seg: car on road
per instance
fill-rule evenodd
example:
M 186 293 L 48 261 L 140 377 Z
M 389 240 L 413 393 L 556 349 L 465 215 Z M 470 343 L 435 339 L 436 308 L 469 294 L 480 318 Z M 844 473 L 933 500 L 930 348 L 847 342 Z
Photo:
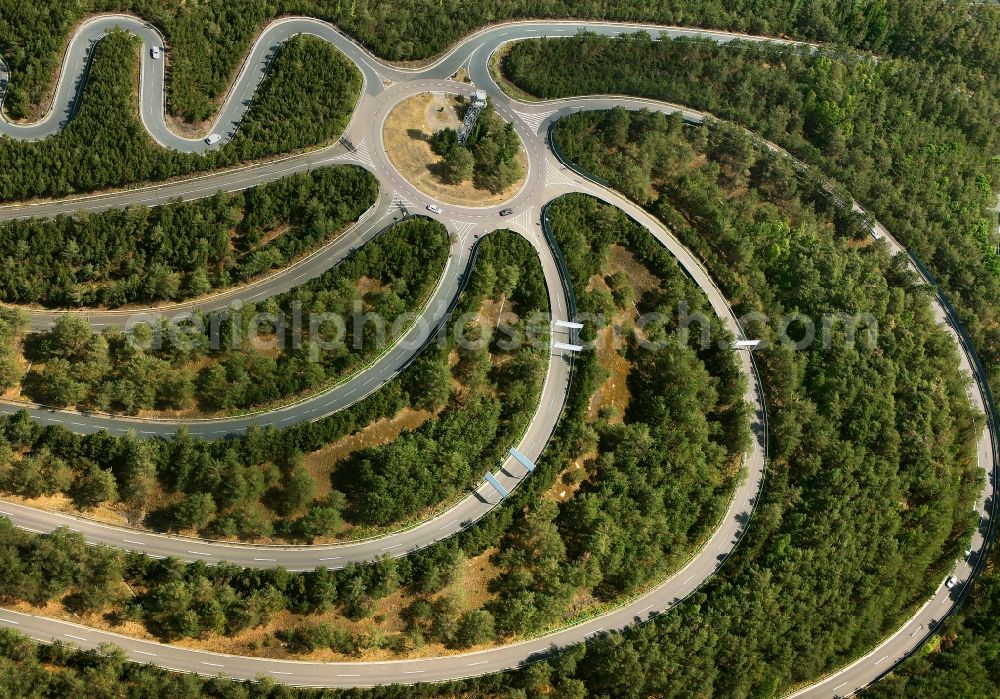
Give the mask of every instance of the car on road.
M 513 214 L 513 209 L 509 208 L 505 208 L 501 210 L 500 209 L 499 215 L 504 216 L 509 216 Z
M 945 584 L 947 589 L 951 590 L 959 583 L 959 579 L 955 575 L 951 575 L 947 580 Z
M 159 59 L 161 56 L 161 47 L 155 46 L 150 49 L 150 55 L 152 59 Z
M 441 207 L 435 204 L 430 204 L 425 208 L 429 211 L 436 214 L 441 214 L 442 212 Z
M 204 139 L 204 142 L 209 145 L 213 145 L 221 141 L 221 137 L 218 133 L 213 133 Z

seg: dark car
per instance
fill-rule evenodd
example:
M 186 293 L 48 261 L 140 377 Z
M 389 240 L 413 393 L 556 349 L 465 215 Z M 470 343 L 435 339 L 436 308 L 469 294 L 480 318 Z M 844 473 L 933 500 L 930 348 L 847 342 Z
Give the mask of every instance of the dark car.
M 505 208 L 501 210 L 500 209 L 499 215 L 504 216 L 508 216 L 512 214 L 513 214 L 513 209 L 509 208 Z

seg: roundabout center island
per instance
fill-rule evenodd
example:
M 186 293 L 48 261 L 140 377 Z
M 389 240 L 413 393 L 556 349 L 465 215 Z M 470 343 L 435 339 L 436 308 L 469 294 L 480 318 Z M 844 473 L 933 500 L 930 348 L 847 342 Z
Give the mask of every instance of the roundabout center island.
M 527 156 L 522 143 L 513 126 L 498 115 L 487 100 L 470 99 L 458 94 L 428 92 L 412 96 L 398 103 L 388 114 L 383 125 L 383 140 L 386 153 L 394 168 L 416 188 L 436 201 L 470 207 L 497 205 L 511 199 L 523 184 L 527 167 Z M 471 109 L 478 112 L 473 122 L 468 116 Z

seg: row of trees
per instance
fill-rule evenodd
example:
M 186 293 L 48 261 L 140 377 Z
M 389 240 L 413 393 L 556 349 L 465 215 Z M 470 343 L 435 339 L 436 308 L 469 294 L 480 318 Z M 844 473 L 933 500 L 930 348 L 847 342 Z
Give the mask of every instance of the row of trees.
M 295 37 L 283 45 L 232 142 L 203 156 L 166 150 L 152 141 L 136 114 L 137 38 L 121 32 L 112 32 L 98 44 L 75 116 L 61 132 L 45 140 L 24 142 L 0 137 L 0 200 L 17 200 L 40 196 L 58 196 L 193 173 L 325 143 L 338 137 L 349 122 L 363 79 L 355 66 L 332 46 L 312 36 Z
M 318 387 L 331 380 L 352 373 L 383 351 L 395 333 L 406 332 L 408 324 L 395 322 L 404 314 L 418 311 L 427 300 L 447 259 L 450 243 L 444 226 L 425 218 L 404 219 L 365 245 L 336 267 L 290 292 L 275 296 L 258 305 L 247 304 L 238 311 L 219 311 L 181 324 L 192 331 L 171 334 L 165 320 L 162 329 L 140 324 L 129 333 L 112 326 L 96 334 L 79 315 L 60 315 L 53 330 L 30 336 L 25 354 L 36 364 L 24 379 L 25 394 L 41 402 L 59 406 L 74 405 L 128 413 L 152 409 L 181 409 L 195 405 L 207 411 L 224 411 L 268 404 Z M 310 320 L 331 313 L 343 319 L 343 338 L 337 338 L 336 330 Z M 387 325 L 383 333 L 379 328 L 381 318 Z M 255 314 L 268 314 L 262 322 Z
M 377 199 L 378 183 L 368 171 L 352 166 L 337 166 L 297 174 L 234 194 L 219 193 L 193 202 L 176 202 L 153 208 L 138 207 L 50 219 L 15 220 L 0 226 L 0 300 L 12 303 L 39 303 L 49 307 L 104 306 L 189 298 L 247 280 L 288 263 L 321 244 L 358 218 Z

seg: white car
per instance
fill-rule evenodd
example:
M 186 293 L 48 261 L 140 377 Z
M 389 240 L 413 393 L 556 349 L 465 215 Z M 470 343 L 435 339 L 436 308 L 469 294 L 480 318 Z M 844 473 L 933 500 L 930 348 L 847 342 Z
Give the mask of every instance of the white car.
M 204 139 L 204 142 L 209 145 L 213 145 L 221 141 L 221 137 L 218 133 L 213 133 Z
M 437 214 L 441 214 L 442 210 L 440 206 L 433 204 L 426 206 L 427 210 L 433 213 Z
M 150 54 L 152 59 L 159 59 L 161 55 L 161 47 L 155 46 L 150 49 Z
M 952 590 L 959 582 L 958 576 L 951 575 L 947 580 L 945 584 L 947 589 Z

